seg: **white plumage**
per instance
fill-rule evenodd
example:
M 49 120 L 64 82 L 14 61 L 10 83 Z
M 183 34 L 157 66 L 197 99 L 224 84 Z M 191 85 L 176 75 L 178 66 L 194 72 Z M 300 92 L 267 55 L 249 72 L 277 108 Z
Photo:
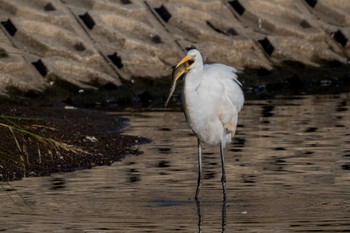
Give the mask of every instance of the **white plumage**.
M 203 65 L 202 57 L 198 50 L 193 49 L 188 52 L 186 57 L 175 67 L 181 72 L 175 72 L 174 83 L 183 73 L 187 73 L 184 79 L 183 98 L 183 108 L 190 127 L 198 138 L 198 179 L 196 197 L 197 200 L 202 180 L 201 151 L 201 142 L 211 145 L 220 145 L 220 150 L 222 165 L 222 180 L 224 199 L 226 201 L 226 178 L 224 166 L 224 155 L 223 150 L 226 144 L 231 142 L 236 130 L 238 119 L 238 114 L 242 107 L 244 102 L 244 97 L 241 88 L 241 83 L 237 80 L 236 69 L 232 67 L 221 64 L 209 64 Z

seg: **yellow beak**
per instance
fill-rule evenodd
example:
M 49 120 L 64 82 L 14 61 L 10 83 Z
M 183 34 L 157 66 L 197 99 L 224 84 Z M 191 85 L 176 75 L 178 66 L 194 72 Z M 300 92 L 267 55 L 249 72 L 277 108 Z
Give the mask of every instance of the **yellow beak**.
M 173 79 L 176 80 L 180 78 L 183 74 L 189 72 L 190 69 L 193 63 L 193 57 L 192 57 L 188 55 L 182 59 L 176 66 L 173 71 Z
M 175 90 L 176 86 L 176 81 L 185 73 L 189 72 L 189 71 L 192 66 L 194 62 L 193 57 L 188 55 L 180 61 L 173 70 L 172 76 L 173 80 L 173 83 L 170 89 L 168 97 L 166 101 L 165 106 L 166 107 L 172 95 Z
M 187 62 L 191 60 L 192 58 L 192 57 L 188 55 L 182 59 L 176 66 L 175 68 L 177 68 Z

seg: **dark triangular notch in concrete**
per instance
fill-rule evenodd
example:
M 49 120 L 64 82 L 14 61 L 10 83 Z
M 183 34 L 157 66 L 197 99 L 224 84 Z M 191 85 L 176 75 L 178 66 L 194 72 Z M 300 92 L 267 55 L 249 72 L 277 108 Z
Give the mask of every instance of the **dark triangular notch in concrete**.
M 112 63 L 120 69 L 124 67 L 124 65 L 123 65 L 121 57 L 117 55 L 116 51 L 115 53 L 108 55 L 107 54 L 108 58 L 112 61 Z
M 151 37 L 151 41 L 156 44 L 158 44 L 163 43 L 163 42 L 160 36 L 158 35 L 154 35 Z
M 79 16 L 80 18 L 86 26 L 88 28 L 91 30 L 92 30 L 95 25 L 95 22 L 88 12 L 84 13 L 86 14 L 80 15 Z
M 44 10 L 47 11 L 55 11 L 56 9 L 53 4 L 49 2 L 50 3 L 48 3 L 44 6 Z
M 169 11 L 168 11 L 164 5 L 162 5 L 158 8 L 154 8 L 154 9 L 157 13 L 162 19 L 164 22 L 168 22 L 171 17 L 171 15 Z
M 1 23 L 2 25 L 8 33 L 12 36 L 14 36 L 16 34 L 17 30 L 17 29 L 10 19 L 6 20 L 8 21 L 2 21 Z
M 32 64 L 41 75 L 43 77 L 45 77 L 47 75 L 48 71 L 47 67 L 45 65 L 42 61 L 41 59 L 37 60 L 36 62 L 32 62 Z
M 9 57 L 8 53 L 2 48 L 0 48 L 0 58 L 5 58 Z
M 238 34 L 234 28 L 230 27 L 229 29 L 228 27 L 227 34 L 233 36 L 237 36 Z
M 308 29 L 306 28 L 311 28 L 312 27 L 308 21 L 304 20 L 302 20 L 299 25 L 303 28 Z
M 258 41 L 263 48 L 266 53 L 271 56 L 271 54 L 272 54 L 274 50 L 274 46 L 271 43 L 267 37 L 263 38 L 265 39 L 258 40 Z
M 245 9 L 238 0 L 230 0 L 232 1 L 228 1 L 228 2 L 239 15 L 243 15 L 245 11 Z
M 75 42 L 74 48 L 75 50 L 81 52 L 81 51 L 85 51 L 86 49 L 86 48 L 82 42 L 77 42 L 76 44 Z
M 121 3 L 125 5 L 130 4 L 132 4 L 131 0 L 121 0 Z
M 343 47 L 345 47 L 347 44 L 348 40 L 344 34 L 343 34 L 341 30 L 337 30 L 336 32 L 331 33 L 331 35 L 334 39 L 336 41 Z
M 305 0 L 308 5 L 313 8 L 315 7 L 318 1 L 319 0 Z

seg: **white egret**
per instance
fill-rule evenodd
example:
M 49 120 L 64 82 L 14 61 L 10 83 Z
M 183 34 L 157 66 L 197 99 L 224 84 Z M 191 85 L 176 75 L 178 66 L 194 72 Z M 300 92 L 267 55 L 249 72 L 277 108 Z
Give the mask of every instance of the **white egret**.
M 195 199 L 198 200 L 200 190 L 202 182 L 202 166 L 201 143 L 205 143 L 209 145 L 220 145 L 221 164 L 222 172 L 221 180 L 223 191 L 223 199 L 226 200 L 226 179 L 224 159 L 224 149 L 226 144 L 230 142 L 235 133 L 238 119 L 238 114 L 242 107 L 244 102 L 244 97 L 241 88 L 241 83 L 237 80 L 236 69 L 232 67 L 222 64 L 203 64 L 202 56 L 198 50 L 192 49 L 187 54 L 176 66 L 173 72 L 173 84 L 165 105 L 167 104 L 175 89 L 176 81 L 185 73 L 182 100 L 183 108 L 187 120 L 198 140 L 198 179 Z

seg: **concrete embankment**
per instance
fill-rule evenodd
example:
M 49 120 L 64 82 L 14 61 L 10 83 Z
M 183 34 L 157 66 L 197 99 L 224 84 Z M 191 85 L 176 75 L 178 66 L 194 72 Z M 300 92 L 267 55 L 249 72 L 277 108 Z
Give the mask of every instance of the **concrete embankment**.
M 14 90 L 21 92 L 41 92 L 57 85 L 72 85 L 80 88 L 93 89 L 104 87 L 111 88 L 120 86 L 124 80 L 134 77 L 162 78 L 171 75 L 171 68 L 185 53 L 186 48 L 193 46 L 201 50 L 206 62 L 219 62 L 231 65 L 242 71 L 249 69 L 259 70 L 258 74 L 267 74 L 285 62 L 296 62 L 315 69 L 325 62 L 347 67 L 350 54 L 350 0 L 219 0 L 213 1 L 191 0 L 186 1 L 168 0 L 147 0 L 143 1 L 129 0 L 102 1 L 96 0 L 39 0 L 35 1 L 17 0 L 0 0 L 0 94 L 6 94 Z

